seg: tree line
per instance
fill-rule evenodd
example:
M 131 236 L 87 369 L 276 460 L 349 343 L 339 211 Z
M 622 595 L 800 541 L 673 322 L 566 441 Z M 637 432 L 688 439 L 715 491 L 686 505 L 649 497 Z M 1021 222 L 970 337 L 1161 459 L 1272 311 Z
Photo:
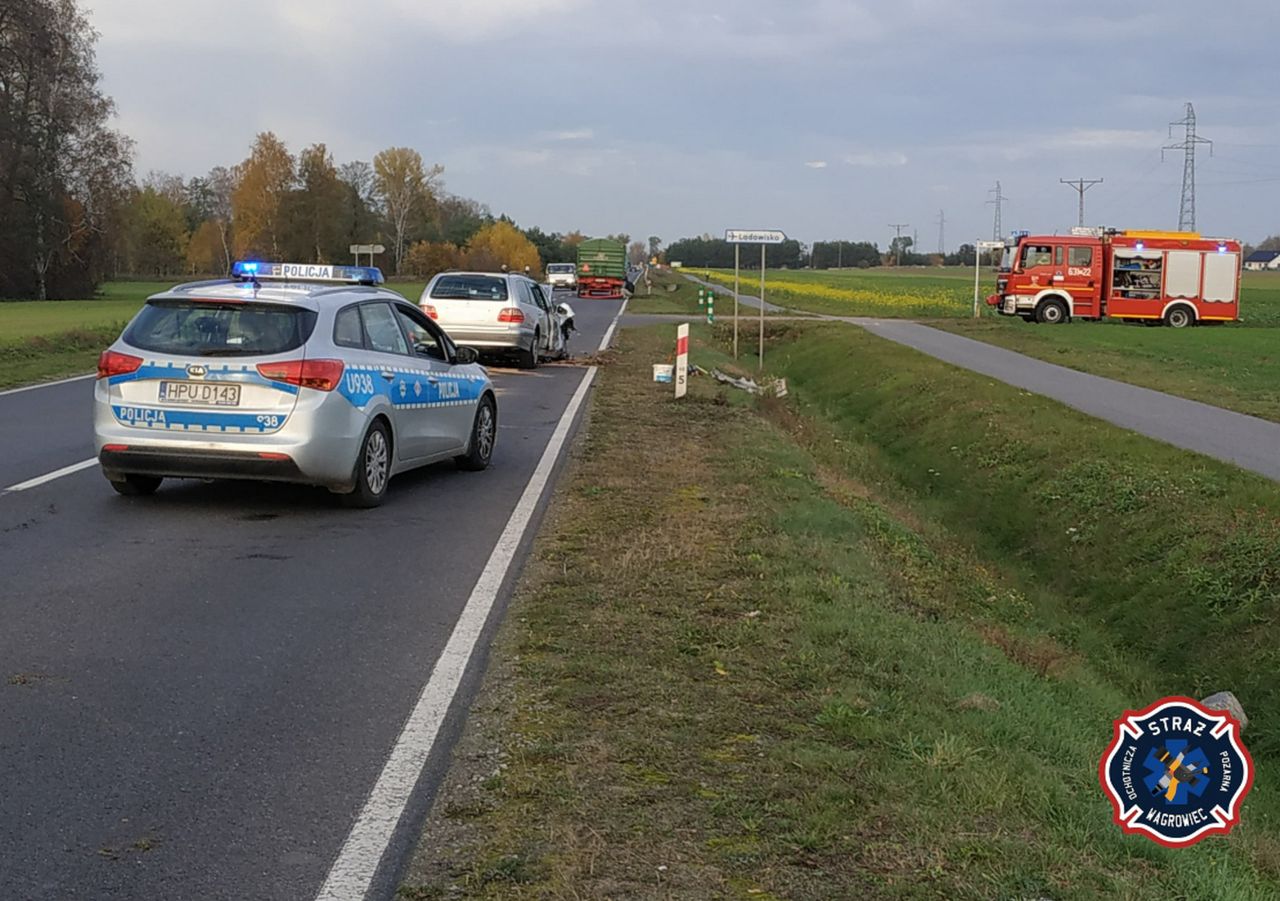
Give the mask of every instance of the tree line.
M 446 268 L 505 266 L 541 272 L 549 261 L 573 261 L 582 233 L 546 233 L 535 227 L 522 230 L 507 216 L 494 216 L 486 205 L 445 191 L 442 166 L 426 162 L 416 149 L 390 146 L 370 159 L 338 163 L 325 143 L 314 143 L 295 154 L 272 132 L 257 134 L 244 160 L 191 178 L 155 171 L 134 182 L 132 141 L 109 126 L 114 104 L 101 90 L 94 55 L 95 32 L 74 0 L 6 0 L 0 7 L 0 298 L 87 297 L 103 279 L 128 275 L 169 277 L 226 273 L 237 257 L 329 263 L 351 261 L 350 244 L 384 244 L 388 251 L 376 262 L 391 273 L 425 277 Z M 612 235 L 626 245 L 630 236 Z

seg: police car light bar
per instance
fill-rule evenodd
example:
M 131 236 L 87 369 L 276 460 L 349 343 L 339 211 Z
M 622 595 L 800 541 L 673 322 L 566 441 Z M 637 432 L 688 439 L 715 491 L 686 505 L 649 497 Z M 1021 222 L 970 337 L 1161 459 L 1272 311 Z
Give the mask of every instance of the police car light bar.
M 254 261 L 237 261 L 232 267 L 232 277 L 245 280 L 318 281 L 339 282 L 370 285 L 383 284 L 385 280 L 381 270 L 375 267 L 262 262 Z

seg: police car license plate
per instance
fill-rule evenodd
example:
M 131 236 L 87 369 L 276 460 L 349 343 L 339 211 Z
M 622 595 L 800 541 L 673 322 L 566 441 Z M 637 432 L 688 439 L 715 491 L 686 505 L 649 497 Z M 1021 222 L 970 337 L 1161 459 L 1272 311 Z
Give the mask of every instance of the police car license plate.
M 161 381 L 159 385 L 159 400 L 164 403 L 205 406 L 239 406 L 241 385 L 235 384 L 188 381 Z

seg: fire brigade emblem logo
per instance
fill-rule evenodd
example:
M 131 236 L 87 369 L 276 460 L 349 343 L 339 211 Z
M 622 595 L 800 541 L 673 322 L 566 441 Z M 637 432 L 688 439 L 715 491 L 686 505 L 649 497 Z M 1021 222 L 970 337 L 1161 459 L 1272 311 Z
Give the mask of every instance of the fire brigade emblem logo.
M 1114 735 L 1099 765 L 1099 779 L 1113 807 L 1113 818 L 1125 833 L 1142 834 L 1166 847 L 1189 847 L 1209 835 L 1226 834 L 1239 822 L 1242 804 L 1253 783 L 1253 763 L 1240 738 L 1240 724 L 1225 711 L 1210 710 L 1190 698 L 1169 696 L 1140 711 L 1128 711 L 1114 723 Z

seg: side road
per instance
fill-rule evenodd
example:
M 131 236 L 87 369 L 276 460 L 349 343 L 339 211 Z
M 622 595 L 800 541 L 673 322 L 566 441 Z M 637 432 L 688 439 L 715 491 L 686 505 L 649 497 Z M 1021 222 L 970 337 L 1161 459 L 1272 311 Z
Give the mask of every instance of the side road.
M 818 316 L 823 320 L 846 322 L 949 363 L 1050 398 L 1108 422 L 1170 444 L 1227 462 L 1280 481 L 1280 424 L 1179 397 L 1055 365 L 999 347 L 909 321 L 844 317 Z M 740 296 L 740 302 L 758 308 L 759 298 Z M 731 295 L 731 291 L 690 276 L 693 280 Z M 766 303 L 767 310 L 783 309 Z

